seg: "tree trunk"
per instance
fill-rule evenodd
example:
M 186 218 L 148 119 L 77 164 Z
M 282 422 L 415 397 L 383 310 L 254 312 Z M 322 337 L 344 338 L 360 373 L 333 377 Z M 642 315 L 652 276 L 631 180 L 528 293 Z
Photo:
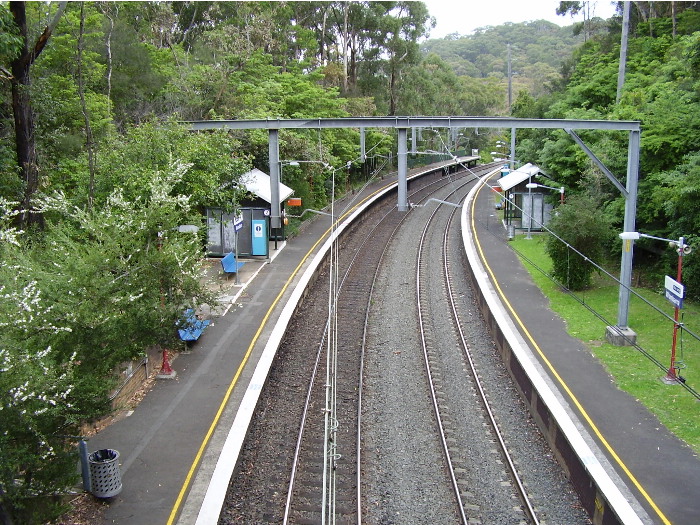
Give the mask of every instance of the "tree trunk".
M 325 46 L 326 34 L 326 28 L 329 6 L 324 11 L 323 15 L 322 26 L 321 30 L 319 51 L 320 53 L 320 65 L 325 67 L 328 63 L 328 52 L 326 44 Z
M 88 159 L 89 177 L 88 200 L 88 209 L 91 210 L 93 206 L 95 187 L 95 165 L 94 142 L 90 119 L 85 97 L 85 93 L 83 73 L 83 66 L 84 26 L 85 19 L 84 10 L 84 3 L 81 3 L 80 24 L 78 43 L 77 72 L 78 89 L 81 107 L 85 122 L 86 144 Z
M 20 216 L 21 225 L 43 227 L 43 216 L 32 210 L 32 200 L 39 186 L 39 171 L 37 160 L 34 132 L 34 121 L 29 89 L 31 84 L 30 73 L 30 68 L 34 61 L 41 53 L 66 7 L 67 2 L 61 2 L 51 23 L 45 28 L 31 50 L 28 45 L 28 37 L 25 2 L 10 2 L 10 10 L 17 25 L 23 42 L 21 53 L 11 63 L 12 78 L 11 82 L 12 92 L 12 100 L 15 129 L 15 139 L 17 160 L 25 185 L 22 206 L 23 212 Z
M 641 18 L 643 22 L 647 22 L 649 18 L 649 13 L 645 2 L 633 1 L 634 4 L 637 9 L 637 12 Z
M 29 93 L 30 81 L 29 71 L 32 60 L 27 41 L 27 26 L 25 6 L 24 2 L 10 2 L 10 8 L 15 22 L 19 28 L 23 43 L 20 54 L 11 64 L 12 80 L 11 78 L 12 97 L 15 131 L 15 141 L 17 161 L 24 184 L 24 195 L 22 201 L 22 212 L 20 220 L 23 227 L 35 224 L 42 227 L 42 218 L 36 214 L 29 213 L 31 206 L 31 200 L 38 188 L 39 176 L 34 136 L 34 122 Z
M 111 6 L 108 4 L 101 4 L 101 11 L 109 21 L 109 29 L 106 36 L 106 42 L 105 42 L 107 58 L 107 70 L 106 74 L 107 88 L 107 97 L 108 109 L 110 116 L 112 112 L 111 108 L 112 104 L 111 98 L 113 62 L 112 57 L 112 37 L 115 25 L 114 21 L 114 17 L 111 12 Z M 114 3 L 116 13 L 118 16 L 118 5 Z
M 357 85 L 357 34 L 354 29 L 351 34 L 349 51 L 350 53 L 349 80 L 349 84 L 348 88 L 352 94 L 355 92 Z
M 389 116 L 393 116 L 396 115 L 396 107 L 397 103 L 396 98 L 396 69 L 392 63 L 391 69 L 389 89 L 390 104 L 389 107 Z
M 676 5 L 675 1 L 671 1 L 672 23 L 672 37 L 675 39 L 677 35 L 677 22 Z
M 630 20 L 630 6 L 629 2 L 625 2 L 623 8 L 623 20 L 621 40 L 620 56 L 618 74 L 617 92 L 616 97 L 616 103 L 620 102 L 625 80 L 626 71 L 627 51 Z
M 343 2 L 344 13 L 343 30 L 342 38 L 343 48 L 343 96 L 348 92 L 348 43 L 349 39 L 348 34 L 348 14 L 349 9 L 348 2 Z

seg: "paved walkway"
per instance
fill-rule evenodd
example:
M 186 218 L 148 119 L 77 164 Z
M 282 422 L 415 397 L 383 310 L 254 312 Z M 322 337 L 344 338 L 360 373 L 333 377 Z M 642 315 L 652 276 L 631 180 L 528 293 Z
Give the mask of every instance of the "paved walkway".
M 549 309 L 547 299 L 534 284 L 529 275 L 508 245 L 506 232 L 495 212 L 492 192 L 485 188 L 478 194 L 475 212 L 476 231 L 487 265 L 492 271 L 507 301 L 511 304 L 519 319 L 513 319 L 525 339 L 530 340 L 525 331 L 532 336 L 532 351 L 596 441 L 620 476 L 656 523 L 665 523 L 664 518 L 677 525 L 700 523 L 700 461 L 692 449 L 672 435 L 651 413 L 634 398 L 618 389 L 605 369 L 582 342 L 569 336 L 564 321 Z M 577 408 L 571 397 L 564 392 L 563 382 L 582 407 Z M 587 423 L 581 409 L 585 410 L 591 421 Z M 601 325 L 601 339 L 605 339 L 605 327 Z M 552 368 L 562 379 L 561 383 L 555 378 Z M 620 352 L 633 351 L 628 348 L 620 348 Z M 700 420 L 696 419 L 692 424 L 697 425 Z

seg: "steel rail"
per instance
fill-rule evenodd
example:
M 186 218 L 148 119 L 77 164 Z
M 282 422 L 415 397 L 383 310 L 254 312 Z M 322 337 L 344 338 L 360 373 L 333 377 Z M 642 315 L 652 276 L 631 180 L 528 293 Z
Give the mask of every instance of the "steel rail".
M 311 402 L 311 395 L 313 388 L 324 347 L 326 338 L 328 334 L 331 322 L 330 317 L 326 323 L 317 355 L 314 371 L 307 392 L 306 404 L 303 413 L 297 440 L 293 462 L 292 473 L 289 485 L 283 523 L 288 524 L 292 505 L 294 484 L 299 460 L 299 456 L 308 413 L 308 408 Z M 366 236 L 362 243 L 360 248 L 355 253 L 350 263 L 347 267 L 338 288 L 338 295 L 342 290 L 344 285 L 353 267 L 353 264 L 361 252 L 361 250 L 371 238 L 373 233 L 382 225 L 386 219 L 393 211 L 393 209 L 384 215 Z M 358 470 L 358 489 L 357 493 L 358 499 L 358 516 L 360 516 L 360 490 L 359 486 L 360 476 L 359 462 L 360 432 L 360 425 L 358 421 L 357 438 L 358 459 L 356 463 Z M 358 380 L 358 392 L 361 392 L 362 382 L 362 368 Z M 367 310 L 368 312 L 371 299 L 371 290 L 370 296 L 367 302 Z M 376 272 L 370 289 L 373 290 L 376 277 Z M 366 331 L 368 313 L 365 314 L 365 333 Z M 364 348 L 365 334 L 363 334 L 363 340 L 362 353 L 364 353 Z M 360 410 L 358 406 L 358 415 Z M 360 520 L 358 517 L 358 524 Z
M 305 403 L 300 422 L 292 464 L 292 468 L 287 493 L 283 523 L 286 525 L 290 523 L 292 507 L 294 496 L 294 489 L 302 447 L 302 443 L 311 404 L 313 388 L 315 384 L 331 322 L 330 317 L 326 323 L 318 348 L 313 372 L 309 382 Z M 361 400 L 364 363 L 364 353 L 369 321 L 369 309 L 372 299 L 372 294 L 380 268 L 381 263 L 390 243 L 385 243 L 377 264 L 368 296 L 365 312 L 358 384 L 358 414 L 356 435 L 357 439 L 356 477 L 357 521 L 359 525 L 362 519 L 361 496 Z M 344 273 L 338 289 L 338 295 L 344 286 L 356 260 L 361 254 L 363 249 L 372 238 L 374 232 L 382 226 L 387 218 L 395 211 L 393 207 L 367 234 L 360 247 L 353 256 Z M 454 174 L 446 179 L 440 179 L 416 190 L 410 195 L 413 196 L 428 189 L 432 186 L 438 184 L 446 185 L 452 183 Z M 396 232 L 406 218 L 406 213 L 394 228 L 388 238 L 393 238 Z M 468 175 L 468 171 L 463 172 Z
M 424 323 L 423 309 L 421 305 L 421 263 L 424 246 L 428 231 L 433 219 L 436 215 L 439 208 L 438 205 L 431 213 L 421 234 L 417 251 L 416 268 L 416 300 L 419 329 L 426 373 L 428 377 L 428 382 L 437 425 L 446 462 L 450 480 L 455 496 L 458 507 L 461 520 L 464 525 L 468 525 L 469 521 L 465 511 L 465 506 L 458 483 L 452 458 L 450 453 L 445 430 L 430 365 L 430 359 Z
M 292 463 L 292 467 L 283 520 L 283 524 L 288 524 L 289 516 L 293 494 L 294 484 L 298 467 L 303 436 L 311 403 L 312 394 L 321 359 L 330 322 L 330 318 L 327 322 L 319 344 L 313 371 L 309 383 L 304 408 L 302 414 Z
M 470 346 L 466 338 L 460 321 L 449 272 L 448 247 L 448 238 L 450 226 L 457 213 L 455 208 L 451 213 L 443 236 L 443 273 L 447 288 L 447 292 L 454 321 L 462 346 L 463 353 L 469 365 L 480 398 L 487 413 L 493 431 L 499 443 L 502 455 L 508 465 L 510 471 L 528 515 L 534 525 L 539 525 L 539 520 L 514 463 L 511 457 L 504 439 L 487 398 L 474 362 Z
M 433 379 L 430 362 L 430 356 L 423 319 L 421 279 L 421 262 L 423 258 L 424 247 L 430 226 L 437 214 L 441 203 L 453 204 L 444 200 L 434 199 L 428 199 L 440 202 L 428 219 L 420 237 L 416 268 L 417 306 L 420 334 L 426 371 L 438 428 L 446 461 L 450 479 L 460 511 L 460 515 L 463 523 L 468 525 L 469 521 L 465 511 L 465 504 L 462 497 L 447 440 L 445 429 L 442 423 L 441 410 Z M 539 523 L 508 452 L 499 430 L 495 423 L 494 417 L 477 376 L 475 367 L 470 355 L 465 352 L 472 369 L 472 373 L 486 410 L 499 441 L 524 504 L 532 521 L 535 525 Z M 448 220 L 443 239 L 444 279 L 447 284 L 447 291 L 453 313 L 456 317 L 456 308 L 447 271 L 447 239 L 450 225 L 457 210 L 456 205 Z M 466 339 L 458 321 L 456 321 L 461 342 L 464 350 L 466 343 Z M 468 184 L 479 178 L 477 173 L 474 178 L 453 191 L 447 199 Z

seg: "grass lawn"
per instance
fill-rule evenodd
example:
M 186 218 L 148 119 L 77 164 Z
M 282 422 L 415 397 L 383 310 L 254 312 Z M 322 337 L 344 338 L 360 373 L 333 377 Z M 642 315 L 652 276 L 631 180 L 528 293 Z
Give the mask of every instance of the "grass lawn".
M 665 366 L 663 370 L 635 348 L 612 346 L 605 341 L 605 329 L 608 324 L 615 325 L 617 321 L 618 284 L 605 275 L 595 277 L 593 288 L 578 293 L 578 297 L 607 320 L 603 321 L 563 291 L 537 268 L 550 272 L 552 263 L 544 250 L 544 237 L 537 236 L 530 241 L 519 235 L 510 243 L 513 248 L 535 264 L 520 258 L 535 282 L 549 299 L 553 310 L 566 320 L 569 334 L 587 344 L 612 375 L 620 388 L 632 395 L 651 410 L 671 431 L 690 445 L 696 452 L 700 452 L 700 402 L 679 385 L 666 385 L 661 380 L 670 365 L 673 329 L 673 322 L 665 318 L 641 299 L 632 295 L 629 310 L 629 325 L 637 334 L 637 344 Z M 676 348 L 676 361 L 686 364 L 680 373 L 694 390 L 700 389 L 700 342 L 679 330 Z M 664 298 L 662 281 L 658 291 L 634 288 L 636 292 L 672 318 L 674 307 Z M 680 320 L 693 333 L 700 334 L 700 306 L 685 301 Z

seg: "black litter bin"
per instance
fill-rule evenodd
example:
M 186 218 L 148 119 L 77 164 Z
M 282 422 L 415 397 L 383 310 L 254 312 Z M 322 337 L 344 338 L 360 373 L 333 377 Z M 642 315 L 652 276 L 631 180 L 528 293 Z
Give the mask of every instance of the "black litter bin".
M 120 493 L 122 488 L 121 474 L 118 461 L 119 457 L 119 452 L 112 449 L 101 449 L 90 454 L 88 458 L 91 480 L 91 493 L 98 498 L 108 498 L 116 495 Z

